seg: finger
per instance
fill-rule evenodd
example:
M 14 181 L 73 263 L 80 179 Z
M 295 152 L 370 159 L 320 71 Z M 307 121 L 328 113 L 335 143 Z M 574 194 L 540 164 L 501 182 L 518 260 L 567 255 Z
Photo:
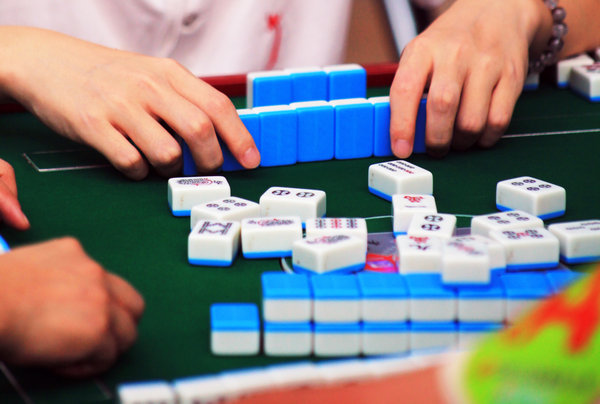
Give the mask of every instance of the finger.
M 408 158 L 412 152 L 414 142 L 416 119 L 421 99 L 428 80 L 432 64 L 428 53 L 414 52 L 409 45 L 403 53 L 390 90 L 390 110 L 391 114 L 390 127 L 390 138 L 392 150 L 397 157 Z
M 144 311 L 145 305 L 143 297 L 126 281 L 120 277 L 111 273 L 107 273 L 107 283 L 109 291 L 114 301 L 126 310 L 133 318 L 137 322 L 141 317 Z
M 197 167 L 200 172 L 208 172 L 213 171 L 220 167 L 223 163 L 222 154 L 212 122 L 206 113 L 186 99 L 176 94 L 170 93 L 168 94 L 163 94 L 160 99 L 153 102 L 153 112 L 158 115 L 185 140 L 189 147 Z
M 81 376 L 87 376 L 105 371 L 114 364 L 119 354 L 117 341 L 114 335 L 108 334 L 100 343 L 89 357 L 74 365 L 80 365 L 82 371 L 87 370 L 87 374 Z
M 113 127 L 109 121 L 104 119 L 97 119 L 86 127 L 81 129 L 82 136 L 90 146 L 101 152 L 111 163 L 114 167 L 130 178 L 137 180 L 145 178 L 148 173 L 148 165 L 139 152 L 128 140 L 118 127 Z
M 256 168 L 260 162 L 260 155 L 250 134 L 240 119 L 234 106 L 228 98 L 203 81 L 196 78 L 184 69 L 177 69 L 177 73 L 173 75 L 171 85 L 187 99 L 206 113 L 220 137 L 225 143 L 235 158 L 246 168 Z
M 461 97 L 460 104 L 455 124 L 454 133 L 452 140 L 452 147 L 458 150 L 466 150 L 475 144 L 482 135 L 485 127 L 489 111 L 491 95 L 496 84 L 500 77 L 500 65 L 489 58 L 482 58 L 477 63 L 470 71 L 466 78 Z
M 118 353 L 121 353 L 129 349 L 133 344 L 137 338 L 137 326 L 131 314 L 120 305 L 116 303 L 112 303 L 110 308 L 111 322 L 111 330 L 116 343 Z
M 519 96 L 522 90 L 524 78 L 518 75 L 512 74 L 504 74 L 500 79 L 492 94 L 487 122 L 483 134 L 477 144 L 482 147 L 491 147 L 499 140 L 509 126 L 513 110 Z
M 15 195 L 7 185 L 0 181 L 0 219 L 1 219 L 10 226 L 20 230 L 27 230 L 30 226 L 30 222 L 22 211 L 21 207 Z
M 430 155 L 437 156 L 443 156 L 448 152 L 453 133 L 455 121 L 461 95 L 461 89 L 463 85 L 465 77 L 465 71 L 463 67 L 458 67 L 458 63 L 452 65 L 451 61 L 456 58 L 450 57 L 439 66 L 434 66 L 434 72 L 432 76 L 427 102 L 426 141 L 427 150 Z
M 141 151 L 158 173 L 165 176 L 171 176 L 180 171 L 181 167 L 181 149 L 178 143 L 168 131 L 158 123 L 158 121 L 142 108 L 135 108 L 129 111 L 121 111 L 114 123 L 122 132 L 126 134 Z
M 88 357 L 74 363 L 51 367 L 53 371 L 61 375 L 73 378 L 86 378 L 103 372 L 109 369 L 114 363 L 118 356 L 118 347 L 116 339 L 111 334 L 101 341 L 94 352 Z
M 13 167 L 7 162 L 1 159 L 0 160 L 0 181 L 4 183 L 11 193 L 16 197 L 18 195 L 15 175 Z

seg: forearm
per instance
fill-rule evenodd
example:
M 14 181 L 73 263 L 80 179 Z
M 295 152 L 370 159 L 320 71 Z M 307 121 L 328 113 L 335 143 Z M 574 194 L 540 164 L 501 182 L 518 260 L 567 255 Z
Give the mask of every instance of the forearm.
M 565 38 L 565 47 L 561 53 L 563 57 L 591 50 L 600 46 L 600 31 L 598 28 L 598 21 L 600 21 L 600 0 L 561 0 L 559 4 L 567 10 L 566 22 L 568 26 L 569 31 Z
M 7 100 L 13 97 L 10 90 L 18 80 L 16 76 L 18 72 L 18 56 L 15 52 L 15 48 L 19 47 L 20 32 L 25 32 L 27 28 L 7 26 L 0 26 L 0 100 Z
M 592 50 L 600 45 L 600 30 L 594 29 L 597 25 L 600 18 L 600 0 L 558 0 L 558 6 L 564 8 L 566 12 L 565 22 L 568 28 L 568 32 L 564 38 L 564 48 L 559 52 L 558 57 L 562 59 L 572 55 Z M 530 52 L 533 57 L 537 56 L 548 47 L 547 43 L 551 35 L 552 23 L 553 23 L 550 11 L 542 0 L 529 0 L 535 3 L 538 16 L 537 29 L 531 41 Z

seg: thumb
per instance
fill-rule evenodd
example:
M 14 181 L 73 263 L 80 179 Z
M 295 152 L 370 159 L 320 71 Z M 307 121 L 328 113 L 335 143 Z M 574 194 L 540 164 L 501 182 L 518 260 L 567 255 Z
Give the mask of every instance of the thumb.
M 30 226 L 29 221 L 23 212 L 15 194 L 8 188 L 4 182 L 0 181 L 0 219 L 10 226 L 20 230 L 27 230 Z

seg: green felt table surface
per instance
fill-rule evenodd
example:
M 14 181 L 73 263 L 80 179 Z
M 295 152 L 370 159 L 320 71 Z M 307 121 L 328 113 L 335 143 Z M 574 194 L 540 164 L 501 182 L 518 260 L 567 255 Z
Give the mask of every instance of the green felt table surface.
M 48 153 L 82 148 L 56 135 L 28 113 L 0 115 L 0 158 L 10 161 L 16 172 L 21 203 L 33 226 L 24 233 L 2 226 L 0 232 L 13 247 L 67 235 L 78 237 L 88 253 L 105 267 L 130 281 L 145 297 L 147 308 L 139 327 L 139 341 L 109 372 L 96 378 L 79 381 L 67 381 L 44 372 L 10 368 L 27 398 L 35 403 L 111 403 L 116 401 L 115 388 L 120 382 L 175 378 L 212 373 L 229 369 L 267 365 L 297 359 L 256 357 L 214 357 L 209 350 L 209 305 L 214 302 L 260 302 L 260 274 L 264 271 L 281 269 L 277 260 L 237 260 L 231 268 L 192 267 L 186 261 L 189 219 L 172 217 L 167 206 L 167 180 L 154 175 L 141 182 L 130 181 L 110 167 L 54 172 L 36 172 L 23 156 L 24 152 L 44 166 L 71 164 L 102 163 L 102 159 L 88 151 L 80 159 L 75 152 Z M 495 211 L 495 186 L 498 181 L 522 175 L 534 176 L 565 187 L 567 191 L 567 214 L 551 222 L 600 218 L 600 165 L 598 156 L 600 138 L 600 104 L 589 103 L 568 91 L 545 86 L 537 91 L 524 93 L 519 100 L 508 134 L 544 134 L 537 136 L 504 137 L 493 149 L 452 152 L 444 159 L 434 159 L 424 155 L 411 156 L 410 161 L 431 171 L 434 176 L 434 193 L 439 211 L 459 215 L 459 226 L 469 226 L 469 216 Z M 369 158 L 356 160 L 318 162 L 240 172 L 226 173 L 233 195 L 256 201 L 267 188 L 274 185 L 320 189 L 327 192 L 327 215 L 334 217 L 386 217 L 368 221 L 369 232 L 391 231 L 391 204 L 368 193 L 367 174 L 369 165 L 390 158 Z M 6 378 L 0 375 L 0 403 L 24 403 Z M 387 88 L 370 89 L 370 95 L 386 94 Z M 236 106 L 242 107 L 244 99 L 235 99 Z

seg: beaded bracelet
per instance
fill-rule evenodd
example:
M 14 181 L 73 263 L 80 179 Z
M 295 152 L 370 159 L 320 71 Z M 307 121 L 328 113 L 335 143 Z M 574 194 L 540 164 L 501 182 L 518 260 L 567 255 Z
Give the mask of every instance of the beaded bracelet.
M 564 45 L 563 37 L 567 34 L 568 30 L 566 23 L 564 21 L 566 16 L 566 12 L 564 8 L 558 6 L 558 0 L 543 0 L 545 4 L 550 10 L 552 16 L 553 22 L 551 37 L 548 42 L 548 47 L 540 56 L 537 60 L 529 62 L 529 69 L 530 73 L 539 73 L 544 70 L 544 68 L 557 62 L 557 55 L 562 49 Z

